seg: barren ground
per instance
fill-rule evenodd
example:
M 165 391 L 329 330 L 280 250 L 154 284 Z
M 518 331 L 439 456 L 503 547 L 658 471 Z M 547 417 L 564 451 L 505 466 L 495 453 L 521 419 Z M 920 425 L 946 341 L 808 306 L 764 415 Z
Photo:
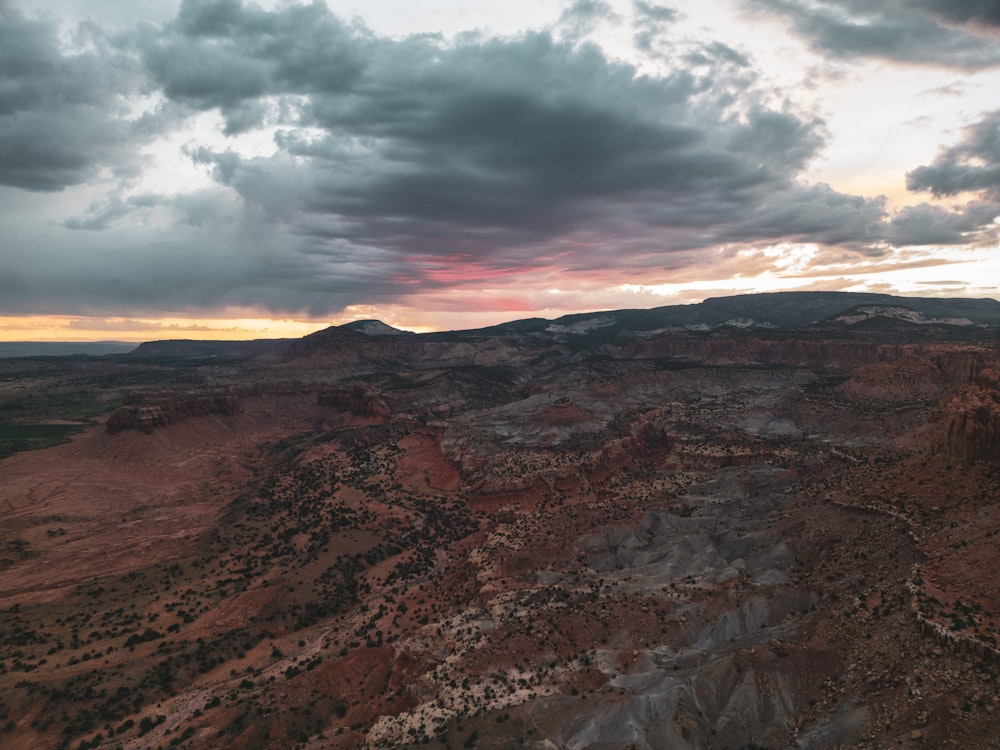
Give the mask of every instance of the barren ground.
M 397 368 L 393 373 L 321 374 L 329 353 L 302 366 L 314 383 L 288 385 L 289 363 L 240 368 L 185 364 L 205 393 L 227 389 L 234 413 L 202 413 L 160 383 L 131 415 L 136 424 L 110 435 L 103 416 L 65 444 L 0 460 L 0 748 L 336 748 L 425 746 L 443 748 L 833 748 L 1000 747 L 997 641 L 1000 607 L 996 546 L 1000 469 L 995 462 L 963 458 L 954 438 L 957 405 L 939 406 L 976 374 L 957 377 L 915 350 L 877 364 L 843 364 L 836 373 L 795 363 L 748 361 L 745 353 L 679 367 L 655 358 L 554 358 L 520 374 L 496 365 Z M 961 344 L 961 356 L 989 365 L 997 353 Z

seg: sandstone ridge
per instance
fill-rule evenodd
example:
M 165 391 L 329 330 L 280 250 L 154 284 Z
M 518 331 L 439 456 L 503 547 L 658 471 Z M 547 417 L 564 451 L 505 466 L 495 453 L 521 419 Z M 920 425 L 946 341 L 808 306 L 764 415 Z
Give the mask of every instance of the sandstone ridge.
M 223 394 L 180 396 L 162 396 L 158 398 L 144 395 L 131 397 L 130 401 L 115 411 L 107 420 L 106 427 L 108 434 L 114 435 L 127 430 L 135 430 L 150 434 L 156 429 L 195 417 L 212 416 L 232 416 L 239 412 L 239 399 L 235 394 Z
M 932 420 L 941 424 L 941 448 L 950 458 L 965 463 L 980 461 L 1000 463 L 1000 376 L 996 370 L 984 370 L 975 383 L 958 389 L 940 405 Z

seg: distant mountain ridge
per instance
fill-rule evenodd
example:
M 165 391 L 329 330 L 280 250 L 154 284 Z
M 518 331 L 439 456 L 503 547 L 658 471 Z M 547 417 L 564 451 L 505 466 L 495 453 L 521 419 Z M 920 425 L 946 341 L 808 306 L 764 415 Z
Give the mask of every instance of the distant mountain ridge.
M 713 297 L 697 304 L 577 313 L 550 320 L 545 318 L 526 318 L 483 328 L 418 334 L 402 331 L 377 320 L 361 320 L 320 330 L 298 339 L 261 339 L 246 342 L 162 341 L 140 345 L 133 354 L 144 356 L 184 356 L 251 357 L 268 354 L 294 359 L 320 351 L 349 351 L 367 341 L 405 341 L 448 342 L 526 335 L 575 340 L 585 345 L 613 340 L 638 338 L 674 328 L 705 332 L 720 329 L 798 330 L 809 328 L 843 330 L 853 328 L 935 326 L 966 328 L 975 326 L 1000 327 L 1000 301 L 989 299 L 907 297 L 859 292 L 766 292 L 725 297 Z
M 0 358 L 16 358 L 46 356 L 71 356 L 75 355 L 94 356 L 101 356 L 111 354 L 123 354 L 135 349 L 135 344 L 126 342 L 114 341 L 100 341 L 98 342 L 0 342 Z
M 360 320 L 352 322 L 339 327 L 355 331 L 371 336 L 381 336 L 414 335 L 410 332 L 395 328 L 379 320 Z
M 193 358 L 211 357 L 230 358 L 248 358 L 281 352 L 297 339 L 214 340 L 201 340 L 175 339 L 146 342 L 139 345 L 129 353 L 138 357 L 170 357 Z
M 712 298 L 693 304 L 570 314 L 555 319 L 533 318 L 516 320 L 484 328 L 417 334 L 397 329 L 377 320 L 363 320 L 323 329 L 299 339 L 261 339 L 246 341 L 165 340 L 142 343 L 131 353 L 135 356 L 249 358 L 268 355 L 294 358 L 330 348 L 348 350 L 367 341 L 454 341 L 523 335 L 597 343 L 603 340 L 637 338 L 677 328 L 693 331 L 711 331 L 720 329 L 765 330 L 837 329 L 893 327 L 985 328 L 1000 327 L 1000 301 L 993 299 L 902 297 L 884 294 L 844 292 L 772 292 Z
M 673 326 L 710 329 L 728 326 L 738 328 L 770 328 L 797 329 L 826 322 L 863 306 L 910 309 L 931 321 L 967 319 L 968 324 L 1000 325 L 1000 301 L 992 299 L 901 297 L 885 294 L 842 292 L 775 292 L 710 298 L 696 304 L 666 306 L 648 309 L 636 309 L 566 315 L 551 322 L 535 319 L 540 330 L 560 327 L 579 326 L 596 318 L 608 318 L 607 325 L 619 325 L 638 332 Z M 515 327 L 523 330 L 525 321 L 515 321 L 495 328 Z
M 354 372 L 418 362 L 444 364 L 523 366 L 548 348 L 553 356 L 566 357 L 587 351 L 594 353 L 618 351 L 672 351 L 701 336 L 727 333 L 771 339 L 801 336 L 814 340 L 874 338 L 899 344 L 921 341 L 995 338 L 1000 328 L 1000 301 L 989 299 L 980 300 L 895 297 L 891 295 L 824 292 L 786 292 L 710 299 L 698 304 L 580 313 L 549 320 L 541 318 L 522 319 L 484 328 L 397 336 L 371 336 L 346 326 L 333 326 L 293 342 L 280 356 L 285 361 L 315 359 L 311 366 L 339 367 Z

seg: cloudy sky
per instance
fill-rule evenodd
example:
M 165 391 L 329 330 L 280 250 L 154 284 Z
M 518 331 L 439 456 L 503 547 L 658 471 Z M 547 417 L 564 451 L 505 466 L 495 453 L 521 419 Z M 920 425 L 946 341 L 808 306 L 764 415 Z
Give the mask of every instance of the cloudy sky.
M 300 335 L 333 323 L 372 317 L 415 330 L 473 327 L 518 318 L 606 308 L 648 307 L 754 290 L 837 289 L 942 296 L 1000 297 L 1000 7 L 997 0 L 499 0 L 314 0 L 0 0 L 0 340 L 222 338 Z

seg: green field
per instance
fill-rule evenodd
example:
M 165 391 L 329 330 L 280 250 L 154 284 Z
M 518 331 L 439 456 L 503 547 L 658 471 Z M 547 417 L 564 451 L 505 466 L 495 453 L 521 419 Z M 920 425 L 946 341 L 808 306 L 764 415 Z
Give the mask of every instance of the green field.
M 86 426 L 82 424 L 10 424 L 0 423 L 0 458 L 22 451 L 38 449 L 52 446 L 66 441 L 70 435 L 80 432 Z
M 112 411 L 123 403 L 121 397 L 117 392 L 110 398 L 100 398 L 92 392 L 64 392 L 39 390 L 0 402 L 0 423 L 7 422 L 33 426 L 44 420 L 59 419 L 77 421 L 83 421 L 100 414 Z

